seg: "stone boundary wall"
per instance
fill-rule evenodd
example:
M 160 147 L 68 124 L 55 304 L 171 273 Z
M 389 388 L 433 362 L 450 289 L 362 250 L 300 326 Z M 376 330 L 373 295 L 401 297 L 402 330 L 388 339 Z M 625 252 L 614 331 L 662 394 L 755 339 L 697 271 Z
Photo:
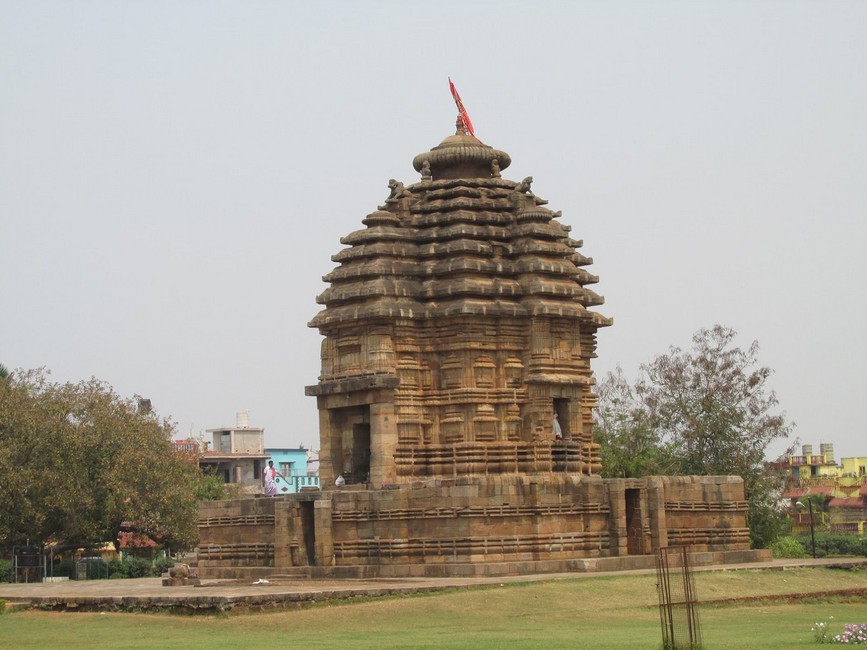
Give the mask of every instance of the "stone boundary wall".
M 255 569 L 258 574 L 274 572 L 275 563 L 275 510 L 276 500 L 262 498 L 204 502 L 200 504 L 198 526 L 200 534 L 200 542 L 196 552 L 196 565 L 201 573 L 218 577 L 239 576 L 249 573 L 248 569 Z
M 197 553 L 199 576 L 206 578 L 254 578 L 272 575 L 306 575 L 354 577 L 479 575 L 504 575 L 540 572 L 652 567 L 653 553 L 661 547 L 688 545 L 699 563 L 742 562 L 758 556 L 750 550 L 742 479 L 738 477 L 650 477 L 639 479 L 604 479 L 595 476 L 545 474 L 420 480 L 373 490 L 362 484 L 296 495 L 208 503 L 201 506 L 199 525 L 201 540 Z

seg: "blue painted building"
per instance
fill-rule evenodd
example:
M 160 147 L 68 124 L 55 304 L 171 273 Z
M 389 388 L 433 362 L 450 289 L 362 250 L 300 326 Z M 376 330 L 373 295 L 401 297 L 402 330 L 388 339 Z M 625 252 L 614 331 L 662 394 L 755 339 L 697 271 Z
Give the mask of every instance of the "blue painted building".
M 274 466 L 281 475 L 276 477 L 277 488 L 278 494 L 289 494 L 298 492 L 303 488 L 308 487 L 319 488 L 319 476 L 308 470 L 308 463 L 310 459 L 308 450 L 302 448 L 265 448 L 265 453 L 274 462 Z

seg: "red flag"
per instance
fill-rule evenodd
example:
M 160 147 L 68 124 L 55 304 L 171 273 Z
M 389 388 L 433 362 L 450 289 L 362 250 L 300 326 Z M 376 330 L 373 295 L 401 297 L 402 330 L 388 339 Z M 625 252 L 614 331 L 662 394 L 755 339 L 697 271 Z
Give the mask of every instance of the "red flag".
M 467 133 L 470 135 L 475 137 L 474 130 L 468 114 L 462 103 L 461 99 L 449 76 L 449 82 L 450 90 L 456 104 L 459 113 L 459 117 L 463 124 Z

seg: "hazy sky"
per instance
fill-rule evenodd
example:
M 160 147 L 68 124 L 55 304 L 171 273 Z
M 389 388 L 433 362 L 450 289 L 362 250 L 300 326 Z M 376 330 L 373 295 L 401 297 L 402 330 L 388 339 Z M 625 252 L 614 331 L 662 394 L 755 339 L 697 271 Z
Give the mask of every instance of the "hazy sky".
M 621 365 L 628 375 L 671 345 L 688 347 L 693 331 L 719 323 L 737 330 L 742 347 L 757 339 L 781 404 L 804 443 L 834 442 L 837 456 L 867 455 L 862 399 L 867 395 L 867 264 L 867 2 L 661 2 L 423 2 L 0 1 L 0 362 L 11 369 L 47 366 L 56 382 L 99 377 L 125 396 L 140 394 L 177 422 L 179 436 L 234 423 L 236 411 L 249 410 L 252 425 L 264 427 L 267 446 L 318 446 L 318 411 L 303 387 L 318 382 L 320 335 L 306 324 L 321 308 L 315 301 L 345 237 L 388 196 L 387 180 L 418 181 L 411 159 L 454 132 L 455 111 L 446 80 L 453 77 L 481 140 L 512 155 L 506 178 L 535 177 L 534 188 L 583 241 L 607 304 L 597 309 L 616 323 L 599 332 L 598 375 Z

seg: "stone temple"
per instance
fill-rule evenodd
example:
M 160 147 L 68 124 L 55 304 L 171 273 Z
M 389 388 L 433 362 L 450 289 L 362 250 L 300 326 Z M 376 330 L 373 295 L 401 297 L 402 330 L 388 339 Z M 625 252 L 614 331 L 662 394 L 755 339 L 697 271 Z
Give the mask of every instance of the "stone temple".
M 457 132 L 412 161 L 421 179 L 409 185 L 392 180 L 386 201 L 361 221 L 364 227 L 340 239 L 345 248 L 331 258 L 338 266 L 323 279 L 329 285 L 317 300 L 324 307 L 309 323 L 323 334 L 320 380 L 305 391 L 316 399 L 320 417 L 320 489 L 281 497 L 207 503 L 200 508 L 198 570 L 202 577 L 252 578 L 282 575 L 345 576 L 499 575 L 549 571 L 594 570 L 653 566 L 653 552 L 664 546 L 689 546 L 696 564 L 752 560 L 742 479 L 735 477 L 651 477 L 639 479 L 602 479 L 599 447 L 593 440 L 593 375 L 597 330 L 613 322 L 594 310 L 604 300 L 590 288 L 597 280 L 570 229 L 532 190 L 532 177 L 519 182 L 502 177 L 511 157 L 468 134 L 459 119 Z

